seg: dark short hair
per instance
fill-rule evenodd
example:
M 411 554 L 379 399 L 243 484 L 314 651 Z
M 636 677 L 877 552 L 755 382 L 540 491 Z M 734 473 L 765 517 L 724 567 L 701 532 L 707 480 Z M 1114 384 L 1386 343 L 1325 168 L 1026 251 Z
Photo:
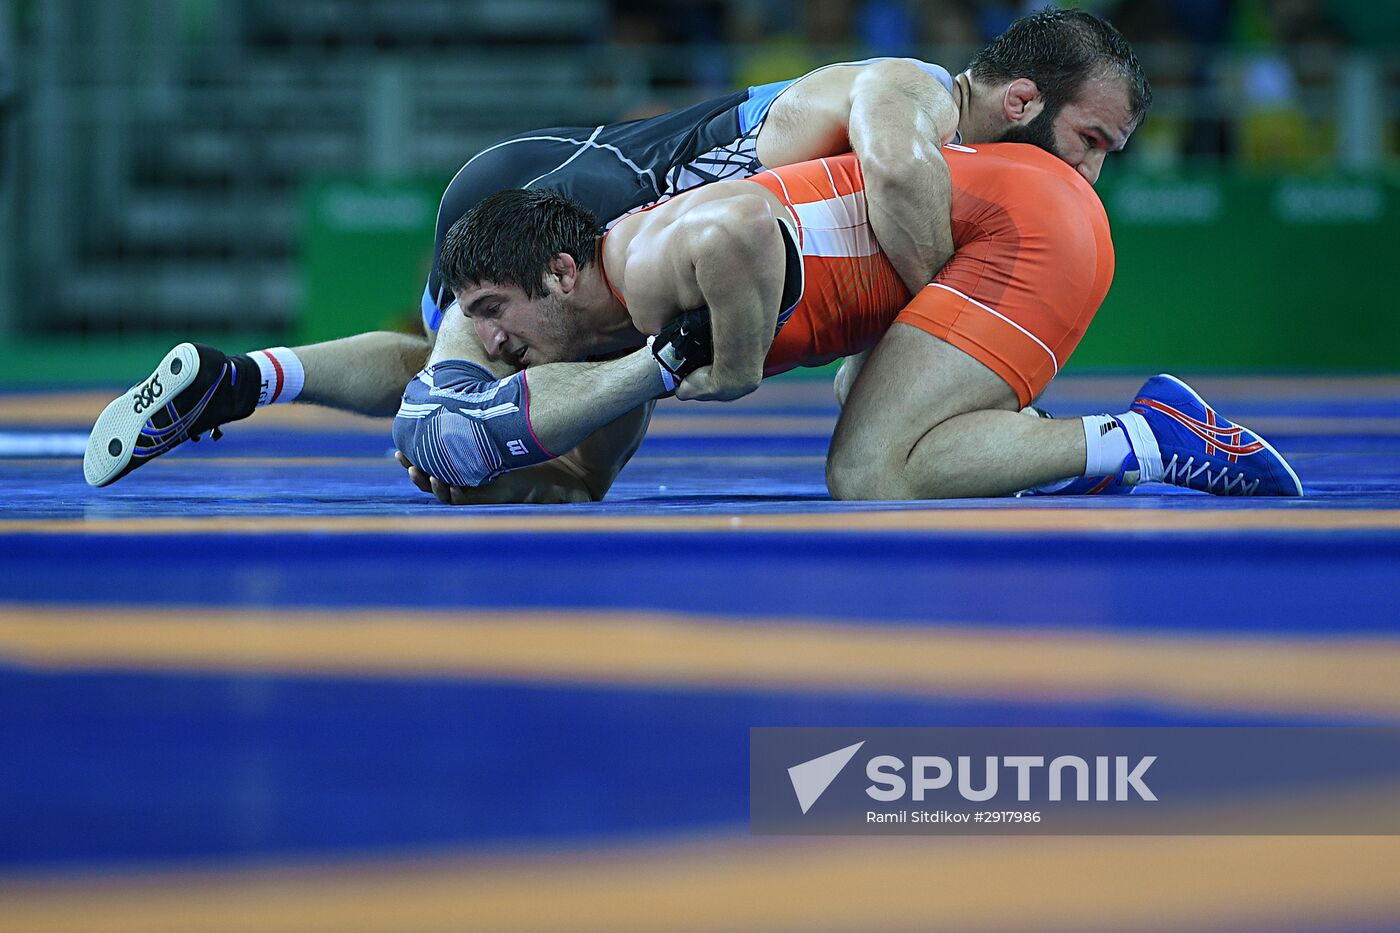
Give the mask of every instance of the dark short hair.
M 1152 90 L 1130 45 L 1110 23 L 1082 10 L 1048 8 L 1019 19 L 974 56 L 969 67 L 974 78 L 989 83 L 1025 78 L 1034 81 L 1043 96 L 1046 111 L 1053 113 L 1075 98 L 1089 78 L 1115 74 L 1125 80 L 1133 120 L 1140 120 L 1152 102 Z
M 454 291 L 471 281 L 515 285 L 533 299 L 545 295 L 544 278 L 549 263 L 558 253 L 569 253 L 581 268 L 594 259 L 599 228 L 593 213 L 582 204 L 550 189 L 509 189 L 492 194 L 452 225 L 443 241 L 438 260 L 438 273 L 446 287 Z

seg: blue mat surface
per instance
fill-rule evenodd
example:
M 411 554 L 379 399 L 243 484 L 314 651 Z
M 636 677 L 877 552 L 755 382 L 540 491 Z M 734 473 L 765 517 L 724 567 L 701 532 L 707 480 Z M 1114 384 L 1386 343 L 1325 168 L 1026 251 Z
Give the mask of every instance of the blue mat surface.
M 1309 493 L 1302 501 L 1227 500 L 1163 489 L 1110 499 L 979 500 L 948 503 L 833 503 L 824 492 L 822 458 L 835 410 L 825 385 L 790 381 L 739 406 L 663 406 L 654 432 L 603 504 L 447 509 L 412 488 L 390 459 L 385 426 L 310 416 L 233 426 L 220 444 L 189 445 L 103 491 L 85 487 L 77 458 L 13 455 L 0 460 L 0 626 L 11 626 L 0 654 L 0 869 L 346 852 L 613 838 L 741 826 L 747 815 L 747 730 L 751 725 L 1200 724 L 1387 721 L 1370 698 L 1317 710 L 1217 703 L 1207 694 L 1164 699 L 1090 686 L 1080 698 L 1060 695 L 853 685 L 590 681 L 525 670 L 504 681 L 469 673 L 336 673 L 316 668 L 314 646 L 306 670 L 211 671 L 208 661 L 131 661 L 121 638 L 148 639 L 139 622 L 252 618 L 375 613 L 464 624 L 502 612 L 532 612 L 587 633 L 598 618 L 679 613 L 694 627 L 828 625 L 855 632 L 1031 632 L 1077 639 L 1188 639 L 1206 657 L 1212 638 L 1257 643 L 1263 651 L 1366 638 L 1390 651 L 1400 643 L 1400 400 L 1375 393 L 1396 383 L 1370 379 L 1311 398 L 1278 399 L 1270 384 L 1228 379 L 1209 395 L 1222 411 L 1259 429 L 1295 463 Z M 49 414 L 49 396 L 5 395 L 0 427 L 6 438 L 82 437 L 84 398 Z M 1047 402 L 1066 413 L 1121 409 L 1108 382 L 1067 380 Z M 115 637 L 90 655 L 48 655 L 65 624 L 105 624 Z

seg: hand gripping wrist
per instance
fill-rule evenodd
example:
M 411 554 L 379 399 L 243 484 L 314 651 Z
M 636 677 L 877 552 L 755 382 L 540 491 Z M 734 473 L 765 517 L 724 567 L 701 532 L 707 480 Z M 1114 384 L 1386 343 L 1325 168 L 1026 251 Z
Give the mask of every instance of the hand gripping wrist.
M 669 397 L 689 373 L 712 363 L 713 353 L 712 339 L 708 309 L 701 308 L 682 313 L 665 325 L 656 336 L 648 338 L 648 346 L 659 368 L 662 380 Z

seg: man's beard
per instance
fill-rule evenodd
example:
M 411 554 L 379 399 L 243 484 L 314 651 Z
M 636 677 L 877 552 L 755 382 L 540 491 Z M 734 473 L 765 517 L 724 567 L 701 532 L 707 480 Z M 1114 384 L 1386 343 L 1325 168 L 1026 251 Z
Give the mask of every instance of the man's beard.
M 1057 104 L 1052 108 L 1048 106 L 1028 123 L 1015 125 L 1009 128 L 998 138 L 997 142 L 1007 142 L 1022 143 L 1036 146 L 1063 160 L 1063 156 L 1057 149 L 1055 137 L 1054 122 L 1063 105 Z
M 579 313 L 562 298 L 552 295 L 545 295 L 537 304 L 540 340 L 530 347 L 531 363 L 575 362 L 582 359 L 583 345 Z

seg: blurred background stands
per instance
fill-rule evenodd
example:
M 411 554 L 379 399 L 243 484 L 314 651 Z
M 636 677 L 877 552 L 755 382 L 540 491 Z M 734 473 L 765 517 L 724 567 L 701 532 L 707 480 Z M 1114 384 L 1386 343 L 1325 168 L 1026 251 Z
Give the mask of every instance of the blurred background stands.
M 0 112 L 7 114 L 0 158 L 4 186 L 0 209 L 0 336 L 41 339 L 66 335 L 267 334 L 296 336 L 306 297 L 300 246 L 307 185 L 338 179 L 413 181 L 436 193 L 472 153 L 501 136 L 536 126 L 595 123 L 652 113 L 739 86 L 794 76 L 826 62 L 880 55 L 916 55 L 961 70 L 971 53 L 1031 5 L 977 0 L 828 0 L 816 4 L 787 0 L 358 0 L 6 0 L 0 8 Z M 1150 119 L 1109 173 L 1167 175 L 1205 165 L 1246 172 L 1385 173 L 1397 164 L 1396 114 L 1400 111 L 1400 4 L 1347 0 L 1132 0 L 1079 4 L 1113 20 L 1136 46 L 1158 95 Z M 391 311 L 409 318 L 417 295 L 410 289 Z

